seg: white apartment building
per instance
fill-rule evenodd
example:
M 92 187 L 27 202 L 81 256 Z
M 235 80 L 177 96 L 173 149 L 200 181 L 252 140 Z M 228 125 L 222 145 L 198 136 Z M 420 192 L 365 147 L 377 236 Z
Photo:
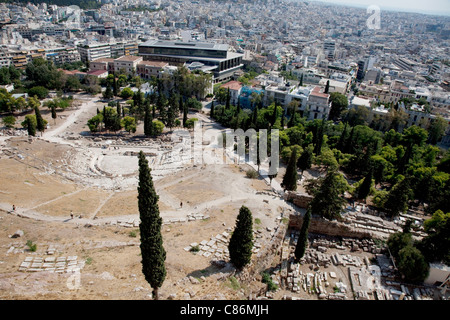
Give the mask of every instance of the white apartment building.
M 288 108 L 290 103 L 295 100 L 299 102 L 299 106 L 297 108 L 301 115 L 305 117 L 309 120 L 320 119 L 327 119 L 331 108 L 330 95 L 323 93 L 323 89 L 319 86 L 307 87 L 300 87 L 284 85 L 280 86 L 270 86 L 265 88 L 265 92 L 264 101 L 266 105 L 275 102 L 279 105 L 283 106 L 285 109 Z
M 45 56 L 47 60 L 52 61 L 56 65 L 73 62 L 80 61 L 80 55 L 76 47 L 60 47 L 58 48 L 51 48 L 45 49 Z
M 101 58 L 110 58 L 111 56 L 111 45 L 108 43 L 94 43 L 90 44 L 86 44 L 82 45 L 83 44 L 77 46 L 80 56 L 80 57 L 83 62 L 92 61 Z

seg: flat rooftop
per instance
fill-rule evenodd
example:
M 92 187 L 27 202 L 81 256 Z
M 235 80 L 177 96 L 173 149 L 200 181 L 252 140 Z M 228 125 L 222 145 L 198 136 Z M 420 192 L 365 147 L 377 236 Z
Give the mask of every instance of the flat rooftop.
M 196 42 L 198 41 L 192 42 L 172 41 L 166 40 L 150 40 L 139 45 L 140 46 L 170 48 L 194 49 L 208 50 L 212 50 L 227 51 L 228 49 L 228 44 L 222 44 L 206 42 Z

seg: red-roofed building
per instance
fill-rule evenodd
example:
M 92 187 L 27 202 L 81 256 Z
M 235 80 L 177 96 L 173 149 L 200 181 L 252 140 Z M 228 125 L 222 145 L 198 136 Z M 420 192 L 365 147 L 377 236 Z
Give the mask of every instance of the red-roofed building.
M 330 95 L 323 92 L 324 88 L 317 86 L 312 89 L 309 95 L 307 102 L 307 106 L 306 108 L 308 120 L 319 119 L 328 119 L 328 117 L 331 107 Z
M 92 70 L 88 72 L 87 71 L 87 75 L 91 75 L 96 77 L 99 78 L 106 78 L 108 75 L 108 71 L 106 70 Z
M 222 88 L 229 89 L 230 91 L 231 98 L 230 100 L 231 104 L 232 104 L 236 105 L 239 97 L 241 93 L 242 87 L 242 83 L 238 81 L 230 81 L 226 83 L 221 85 Z

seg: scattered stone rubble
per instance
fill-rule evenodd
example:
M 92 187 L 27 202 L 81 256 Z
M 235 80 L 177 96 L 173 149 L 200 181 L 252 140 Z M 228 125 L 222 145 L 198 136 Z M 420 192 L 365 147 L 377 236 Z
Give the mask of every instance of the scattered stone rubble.
M 1 130 L 0 131 L 0 136 L 28 136 L 28 134 L 27 130 L 23 129 L 3 129 Z
M 185 251 L 194 253 L 197 255 L 203 256 L 207 258 L 211 258 L 214 260 L 222 260 L 229 261 L 229 255 L 228 246 L 230 238 L 230 234 L 231 228 L 226 229 L 228 230 L 222 233 L 210 238 L 210 240 L 204 240 L 199 243 L 192 243 L 188 246 L 184 248 Z M 260 251 L 261 247 L 260 241 L 256 240 L 251 253 L 256 254 Z M 260 237 L 257 237 L 258 233 L 257 231 L 254 231 L 254 239 L 260 239 Z

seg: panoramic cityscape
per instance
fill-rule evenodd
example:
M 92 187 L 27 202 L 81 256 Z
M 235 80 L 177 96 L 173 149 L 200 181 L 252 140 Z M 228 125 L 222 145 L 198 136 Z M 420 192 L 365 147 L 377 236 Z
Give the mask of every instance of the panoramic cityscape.
M 275 315 L 269 301 L 318 300 L 450 300 L 450 40 L 450 6 L 448 1 L 393 1 L 195 0 L 13 0 L 0 1 L 0 300 L 190 300 L 172 312 L 181 315 Z M 221 310 L 191 303 L 208 300 L 228 301 Z M 229 301 L 253 301 L 260 304 L 234 305 Z

